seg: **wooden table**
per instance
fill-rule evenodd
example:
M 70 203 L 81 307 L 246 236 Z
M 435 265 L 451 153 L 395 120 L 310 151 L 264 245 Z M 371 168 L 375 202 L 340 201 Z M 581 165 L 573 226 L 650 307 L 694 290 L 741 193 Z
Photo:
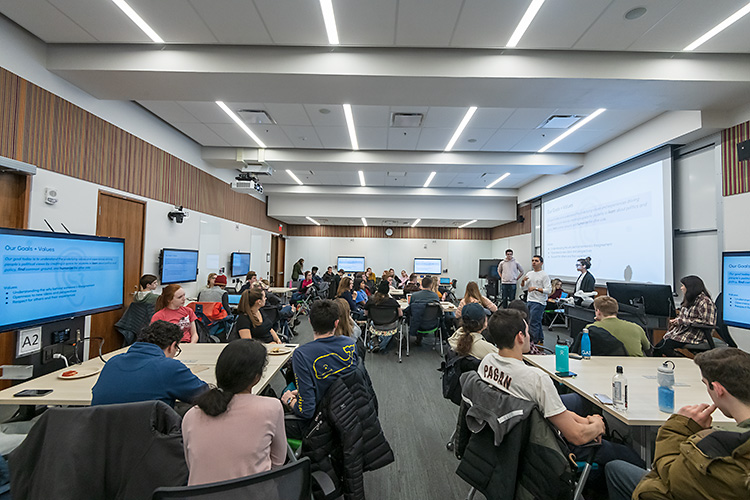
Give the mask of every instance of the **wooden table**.
M 101 360 L 97 357 L 85 362 L 81 365 L 74 365 L 0 391 L 0 405 L 57 405 L 90 406 L 92 395 L 91 391 L 98 378 L 98 374 L 78 379 L 60 379 L 58 375 L 68 370 L 75 370 L 79 367 L 103 367 Z M 215 371 L 216 359 L 227 344 L 180 344 L 182 351 L 178 359 L 191 369 L 201 380 L 211 384 L 216 384 Z M 259 382 L 253 389 L 253 393 L 257 394 L 267 386 L 270 380 L 288 360 L 297 344 L 287 344 L 293 351 L 282 355 L 268 355 L 269 361 Z M 13 394 L 25 389 L 53 389 L 52 393 L 37 397 L 13 397 Z M 114 355 L 126 352 L 128 347 L 103 356 L 107 359 Z M 265 344 L 268 349 L 280 346 L 276 344 Z
M 453 303 L 449 302 L 440 302 L 441 307 L 444 313 L 445 312 L 455 312 L 457 308 L 456 307 Z M 405 300 L 398 300 L 398 303 L 401 308 L 404 309 L 410 304 Z
M 569 368 L 577 377 L 558 377 L 555 373 L 555 355 L 525 355 L 524 359 L 547 373 L 555 380 L 565 385 L 632 429 L 642 458 L 650 465 L 657 430 L 671 415 L 660 411 L 658 407 L 658 383 L 656 377 L 657 367 L 664 362 L 665 358 L 597 356 L 587 360 L 569 359 Z M 701 378 L 700 370 L 690 358 L 669 358 L 675 365 L 675 411 L 684 406 L 702 403 L 712 403 Z M 623 370 L 628 382 L 628 409 L 624 411 L 615 410 L 611 405 L 604 405 L 593 395 L 597 393 L 611 396 L 611 380 L 615 373 L 618 365 L 623 366 Z M 713 415 L 713 423 L 734 423 L 734 420 L 728 418 L 718 409 Z

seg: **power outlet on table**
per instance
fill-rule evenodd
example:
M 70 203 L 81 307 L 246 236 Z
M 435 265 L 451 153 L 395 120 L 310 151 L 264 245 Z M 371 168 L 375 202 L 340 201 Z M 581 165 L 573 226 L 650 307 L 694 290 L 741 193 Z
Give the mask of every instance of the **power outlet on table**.
M 47 346 L 42 349 L 42 364 L 46 364 L 54 360 L 54 354 L 58 353 L 62 353 L 62 344 L 52 344 L 54 345 Z

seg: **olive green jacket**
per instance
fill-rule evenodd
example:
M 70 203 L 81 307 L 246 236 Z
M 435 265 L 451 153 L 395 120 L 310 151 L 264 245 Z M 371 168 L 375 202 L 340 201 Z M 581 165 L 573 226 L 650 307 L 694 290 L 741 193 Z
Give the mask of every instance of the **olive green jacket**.
M 750 429 L 743 433 L 710 429 L 704 429 L 693 420 L 681 415 L 672 415 L 658 431 L 653 468 L 637 486 L 632 498 L 638 500 L 666 499 L 671 500 L 714 499 L 719 500 L 750 499 Z M 741 427 L 750 427 L 750 420 L 741 423 Z

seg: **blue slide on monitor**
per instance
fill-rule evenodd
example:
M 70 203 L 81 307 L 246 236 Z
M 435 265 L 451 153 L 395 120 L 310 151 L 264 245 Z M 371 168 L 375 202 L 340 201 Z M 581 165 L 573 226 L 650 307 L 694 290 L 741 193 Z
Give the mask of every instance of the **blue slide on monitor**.
M 233 277 L 246 275 L 250 270 L 251 253 L 235 252 L 231 253 L 231 276 Z
M 66 318 L 70 318 L 119 308 L 123 305 L 124 240 L 120 238 L 111 238 L 0 228 L 0 256 L 2 260 L 0 271 L 0 331 L 4 331 Z
M 442 272 L 442 260 L 438 258 L 414 258 L 414 273 L 419 274 L 425 274 L 440 275 Z
M 181 283 L 196 281 L 198 272 L 198 250 L 172 249 L 166 248 L 162 250 L 160 264 L 161 284 Z
M 355 257 L 339 256 L 337 260 L 337 268 L 342 269 L 346 272 L 365 272 L 365 257 Z
M 722 262 L 723 320 L 727 325 L 750 329 L 750 252 L 724 252 Z

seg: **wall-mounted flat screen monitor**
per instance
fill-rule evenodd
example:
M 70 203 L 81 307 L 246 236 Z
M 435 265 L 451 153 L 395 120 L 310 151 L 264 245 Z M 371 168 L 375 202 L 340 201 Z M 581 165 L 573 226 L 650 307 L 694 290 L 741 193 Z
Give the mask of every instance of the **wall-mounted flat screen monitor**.
M 231 305 L 237 306 L 239 303 L 241 298 L 241 294 L 227 294 L 228 298 L 228 303 Z
M 497 268 L 502 259 L 479 259 L 479 267 L 478 278 L 483 279 L 492 279 L 497 280 L 500 278 L 497 271 Z
M 414 258 L 414 273 L 419 274 L 427 274 L 438 275 L 442 274 L 442 260 L 438 258 Z
M 123 303 L 124 257 L 124 240 L 120 238 L 111 238 L 83 235 L 0 228 L 0 289 L 2 296 L 0 303 L 0 332 L 67 318 L 76 317 L 121 308 Z
M 198 270 L 198 250 L 178 249 L 163 248 L 161 252 L 160 259 L 160 280 L 162 284 L 193 282 L 197 280 Z
M 250 270 L 251 253 L 236 252 L 231 253 L 231 277 L 241 276 L 245 276 Z
M 625 282 L 607 282 L 607 293 L 619 303 L 627 305 L 636 306 L 643 304 L 647 315 L 666 317 L 674 317 L 676 313 L 671 285 L 652 284 Z
M 725 324 L 742 328 L 750 329 L 750 251 L 745 252 L 724 252 L 722 256 L 722 293 L 723 319 Z
M 337 268 L 342 269 L 346 272 L 365 272 L 365 257 L 339 256 L 337 259 Z

